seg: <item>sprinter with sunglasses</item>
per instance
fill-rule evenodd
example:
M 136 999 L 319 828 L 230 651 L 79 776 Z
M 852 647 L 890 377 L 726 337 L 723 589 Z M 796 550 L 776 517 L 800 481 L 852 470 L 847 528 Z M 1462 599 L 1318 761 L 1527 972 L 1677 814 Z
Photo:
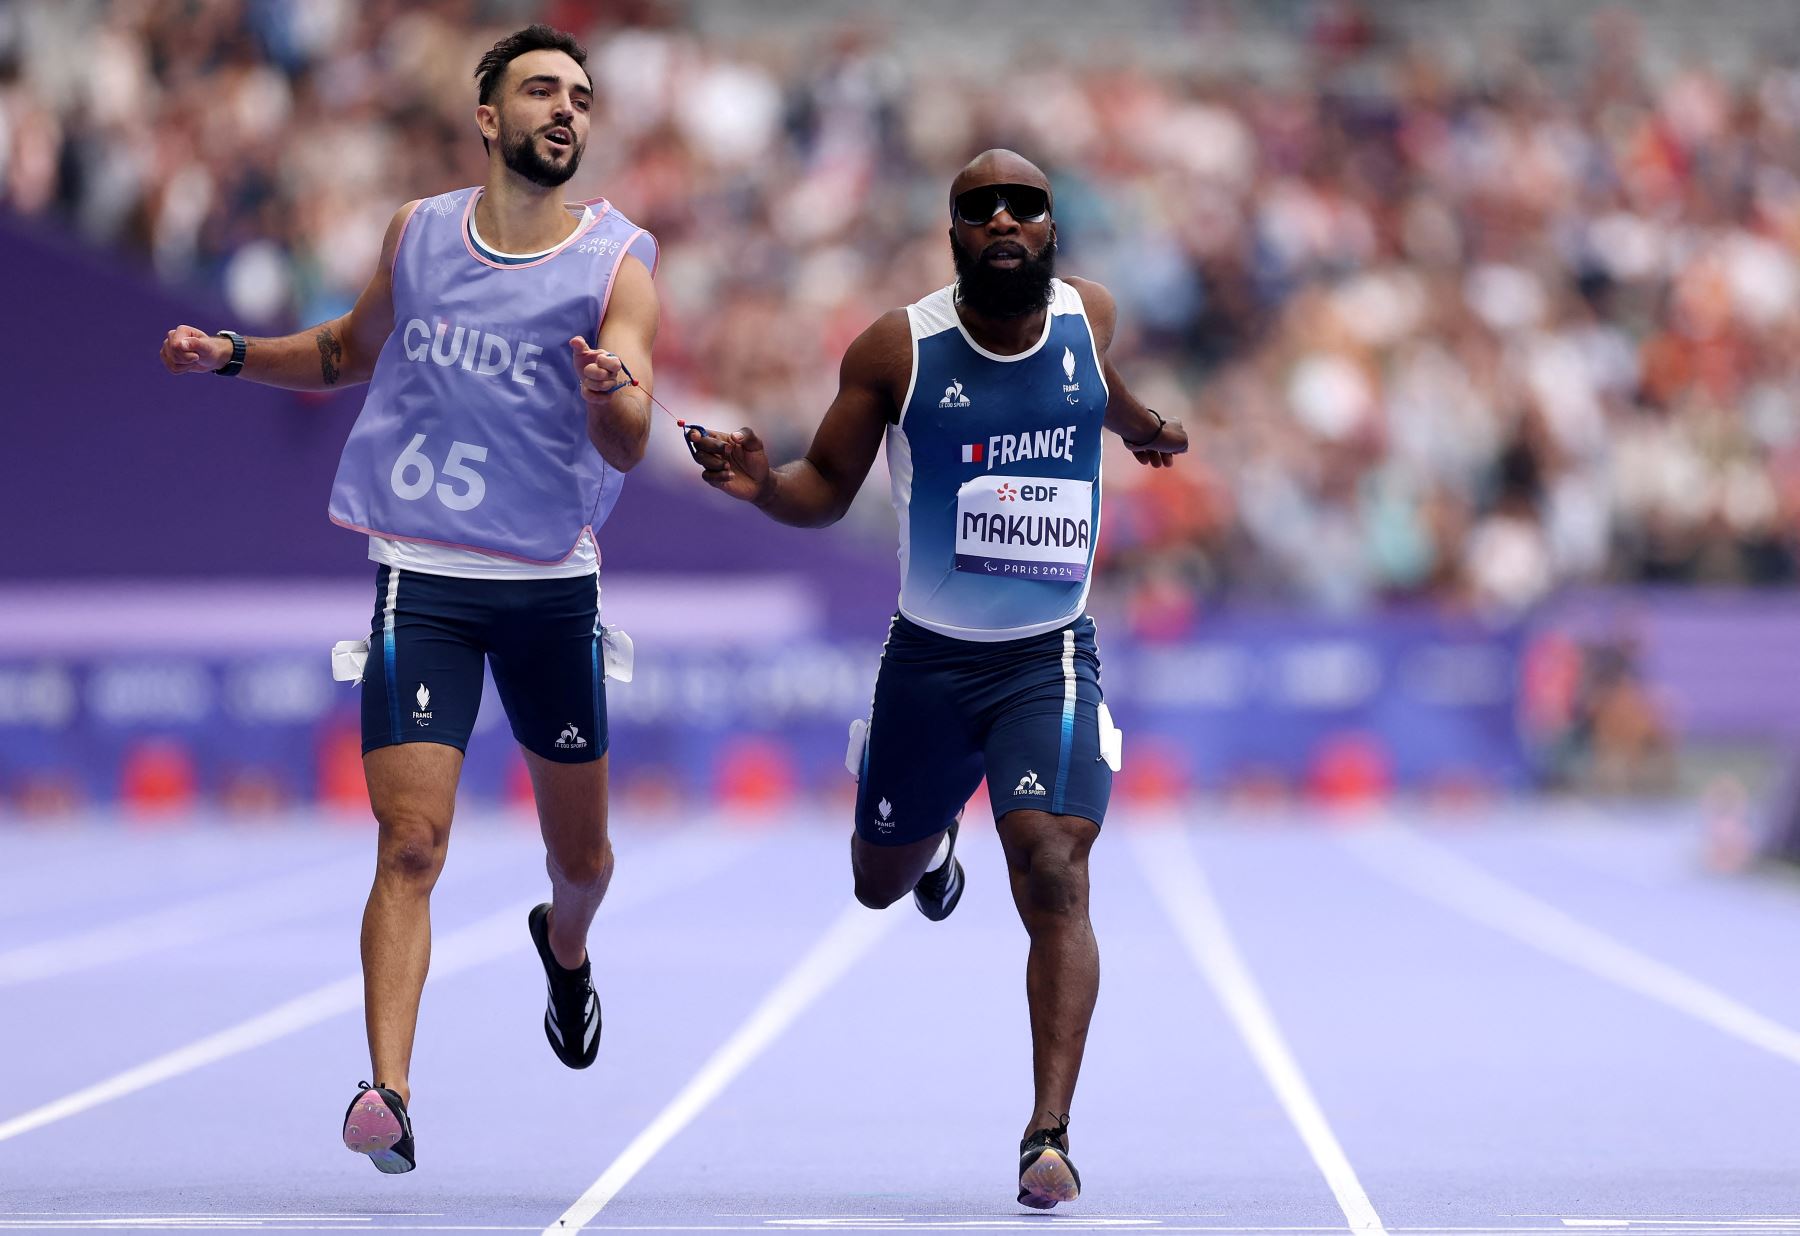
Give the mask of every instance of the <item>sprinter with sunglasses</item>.
M 936 922 L 952 913 L 965 884 L 954 850 L 961 810 L 985 775 L 1017 909 L 1031 938 L 1026 981 L 1033 1042 L 1034 1101 L 1020 1150 L 1019 1202 L 1043 1210 L 1078 1197 L 1081 1182 L 1069 1153 L 1068 1116 L 1098 987 L 1098 952 L 1088 914 L 1088 853 L 1101 828 L 1120 745 L 1102 699 L 1093 621 L 1084 611 L 1101 511 L 1100 432 L 1118 432 L 1142 465 L 1166 468 L 1187 446 L 1185 431 L 1134 399 L 1106 357 L 1115 326 L 1115 300 L 1096 282 L 1056 278 L 1053 196 L 1045 174 L 1014 151 L 992 150 L 974 159 L 952 182 L 950 238 L 958 279 L 907 308 L 888 311 L 851 344 L 841 365 L 840 388 L 804 458 L 773 469 L 754 430 L 688 435 L 709 484 L 786 524 L 824 527 L 843 516 L 885 439 L 900 530 L 901 591 L 885 643 L 870 718 L 854 723 L 848 763 L 860 778 L 851 855 L 856 897 L 869 908 L 886 908 L 911 891 L 918 910 Z

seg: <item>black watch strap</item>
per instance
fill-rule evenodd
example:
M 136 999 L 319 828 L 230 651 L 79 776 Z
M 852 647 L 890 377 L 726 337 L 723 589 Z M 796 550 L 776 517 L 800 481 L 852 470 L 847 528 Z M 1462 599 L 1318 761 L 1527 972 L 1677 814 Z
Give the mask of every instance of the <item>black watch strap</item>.
M 247 351 L 247 343 L 243 336 L 229 330 L 216 331 L 217 336 L 227 339 L 232 345 L 232 354 L 230 360 L 223 366 L 213 371 L 216 376 L 227 377 L 236 376 L 243 368 Z

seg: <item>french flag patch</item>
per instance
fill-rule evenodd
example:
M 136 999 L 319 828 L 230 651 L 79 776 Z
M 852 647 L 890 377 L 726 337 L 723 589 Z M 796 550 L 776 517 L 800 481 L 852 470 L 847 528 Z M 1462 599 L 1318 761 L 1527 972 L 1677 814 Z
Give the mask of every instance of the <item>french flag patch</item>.
M 979 444 L 962 446 L 962 463 L 977 463 L 983 461 L 983 446 Z

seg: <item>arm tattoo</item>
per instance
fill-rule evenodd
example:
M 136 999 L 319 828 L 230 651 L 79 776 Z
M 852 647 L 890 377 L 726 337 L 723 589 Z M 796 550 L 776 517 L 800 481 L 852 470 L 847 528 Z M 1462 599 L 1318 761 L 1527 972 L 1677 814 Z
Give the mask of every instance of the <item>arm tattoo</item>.
M 315 338 L 320 356 L 322 378 L 326 385 L 335 385 L 340 375 L 339 363 L 342 359 L 343 349 L 341 344 L 329 328 L 321 328 Z

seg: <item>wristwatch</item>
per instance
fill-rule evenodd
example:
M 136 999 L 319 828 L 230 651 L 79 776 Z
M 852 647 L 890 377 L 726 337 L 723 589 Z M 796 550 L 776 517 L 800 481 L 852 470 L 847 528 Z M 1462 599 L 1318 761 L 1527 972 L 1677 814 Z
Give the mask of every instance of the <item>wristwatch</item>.
M 243 336 L 229 330 L 219 330 L 216 335 L 228 340 L 232 346 L 231 358 L 225 365 L 213 371 L 216 376 L 229 377 L 237 375 L 243 368 L 247 351 L 247 343 Z

